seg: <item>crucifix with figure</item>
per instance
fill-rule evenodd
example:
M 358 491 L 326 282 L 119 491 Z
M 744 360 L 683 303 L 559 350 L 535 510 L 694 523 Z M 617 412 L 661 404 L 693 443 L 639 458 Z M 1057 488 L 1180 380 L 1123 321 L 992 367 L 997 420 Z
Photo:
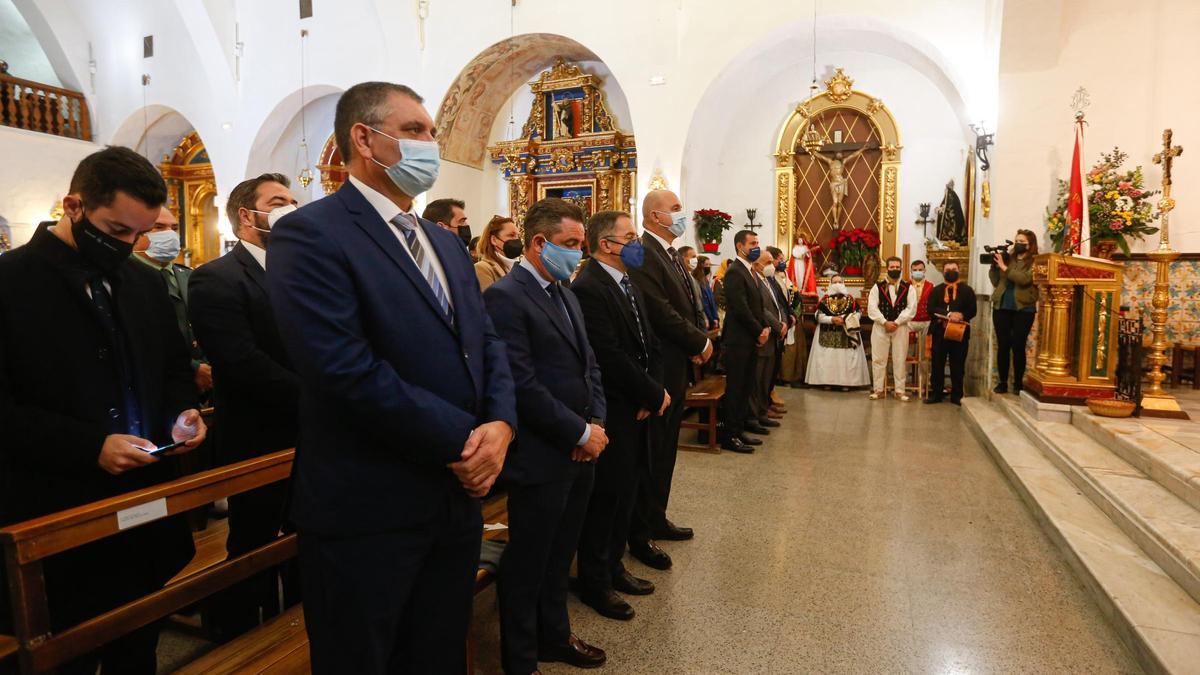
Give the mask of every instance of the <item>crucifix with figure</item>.
M 842 230 L 841 220 L 843 203 L 847 193 L 847 180 L 846 165 L 868 150 L 878 148 L 878 143 L 832 143 L 819 146 L 804 147 L 811 158 L 826 165 L 828 185 L 832 201 L 831 212 L 834 230 Z M 827 157 L 822 153 L 831 153 L 833 157 Z

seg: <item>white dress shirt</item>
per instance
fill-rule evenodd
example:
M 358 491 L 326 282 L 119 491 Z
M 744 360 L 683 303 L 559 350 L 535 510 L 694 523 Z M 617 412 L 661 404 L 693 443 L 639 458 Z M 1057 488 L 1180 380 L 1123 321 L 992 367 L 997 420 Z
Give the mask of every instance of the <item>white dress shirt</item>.
M 662 246 L 664 251 L 669 256 L 671 255 L 669 249 L 673 247 L 672 243 L 666 241 L 665 239 L 649 229 L 647 228 L 643 231 L 653 238 Z M 707 339 L 705 348 L 701 353 L 709 349 L 712 345 L 711 339 Z M 692 294 L 692 288 L 686 288 L 685 291 Z
M 242 240 L 241 243 L 265 271 L 266 265 L 267 252 L 262 248 Z
M 404 251 L 416 262 L 412 255 L 405 237 L 399 228 L 392 221 L 396 216 L 403 213 L 399 207 L 387 197 L 367 185 L 352 175 L 348 179 L 362 194 L 385 222 L 399 241 Z M 454 300 L 441 262 L 426 233 L 418 224 L 415 229 L 416 237 L 430 262 L 435 274 L 445 293 L 451 309 L 454 305 Z M 414 223 L 418 223 L 417 213 L 411 209 L 404 216 L 412 218 Z
M 896 320 L 896 324 L 902 326 L 906 324 L 915 316 L 917 308 L 913 285 L 908 286 L 906 307 L 901 311 Z M 871 289 L 868 304 L 868 315 L 873 322 L 881 324 L 887 321 L 878 307 L 880 302 L 878 284 L 874 284 Z M 889 280 L 887 287 L 888 296 L 894 305 L 897 299 L 896 294 L 898 289 L 899 281 L 893 283 Z
M 622 280 L 626 277 L 626 273 L 601 261 L 597 258 L 593 257 L 593 261 L 600 264 L 602 268 L 611 276 L 618 285 L 620 285 Z

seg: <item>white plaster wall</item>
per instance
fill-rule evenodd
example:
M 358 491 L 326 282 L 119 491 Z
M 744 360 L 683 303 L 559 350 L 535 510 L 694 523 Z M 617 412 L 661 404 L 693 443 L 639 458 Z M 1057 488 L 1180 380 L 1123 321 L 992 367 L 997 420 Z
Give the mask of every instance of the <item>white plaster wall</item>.
M 1126 168 L 1143 165 L 1147 184 L 1154 189 L 1160 185 L 1161 171 L 1150 159 L 1160 148 L 1162 128 L 1173 127 L 1176 142 L 1187 149 L 1175 164 L 1173 193 L 1178 203 L 1171 222 L 1172 242 L 1177 250 L 1200 252 L 1200 116 L 1200 82 L 1194 67 L 1200 60 L 1200 42 L 1195 37 L 1200 24 L 1200 4 L 1191 0 L 1160 0 L 1133 6 L 1113 0 L 1008 0 L 1004 12 L 1004 34 L 1000 65 L 1001 105 L 993 168 L 993 200 L 996 218 L 993 239 L 1010 238 L 1017 227 L 1044 232 L 1044 211 L 1054 198 L 1056 177 L 1067 178 L 1073 145 L 1073 114 L 1069 106 L 1073 91 L 1081 85 L 1089 91 L 1092 105 L 1087 111 L 1085 165 L 1089 167 L 1116 144 L 1130 155 Z M 1158 246 L 1156 236 L 1140 250 Z
M 49 211 L 67 194 L 71 177 L 78 162 L 100 148 L 95 144 L 0 126 L 0 148 L 4 156 L 21 158 L 20 162 L 0 161 L 0 215 L 7 218 L 12 229 L 14 246 L 27 242 L 38 223 L 49 219 Z

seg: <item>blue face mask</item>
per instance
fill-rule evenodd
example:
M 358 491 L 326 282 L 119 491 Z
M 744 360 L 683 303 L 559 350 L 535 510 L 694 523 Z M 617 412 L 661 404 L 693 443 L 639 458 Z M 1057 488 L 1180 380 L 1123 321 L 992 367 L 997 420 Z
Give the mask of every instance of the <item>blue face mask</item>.
M 566 281 L 574 273 L 575 269 L 582 258 L 582 250 L 563 248 L 555 245 L 547 240 L 540 256 L 542 263 L 551 276 L 558 281 Z
M 438 177 L 440 165 L 439 145 L 434 141 L 424 141 L 396 138 L 374 128 L 368 127 L 373 131 L 398 142 L 401 159 L 394 164 L 387 166 L 372 157 L 375 163 L 385 168 L 388 176 L 404 194 L 413 197 L 423 194 L 431 189 Z
M 676 237 L 682 236 L 685 233 L 688 219 L 686 213 L 682 212 L 671 212 L 660 211 L 656 212 L 668 215 L 671 219 L 671 224 L 669 228 L 672 234 Z
M 619 256 L 623 265 L 628 269 L 635 269 L 639 268 L 643 265 L 645 258 L 645 249 L 639 240 L 635 239 L 628 242 L 622 242 L 612 239 L 608 239 L 608 241 L 622 245 Z
M 760 257 L 761 253 L 761 247 L 756 246 L 748 250 L 746 254 L 746 259 L 752 263 L 756 261 Z
M 179 234 L 171 230 L 162 230 L 145 234 L 150 244 L 146 250 L 146 255 L 158 262 L 165 263 L 172 261 L 178 256 L 181 249 Z

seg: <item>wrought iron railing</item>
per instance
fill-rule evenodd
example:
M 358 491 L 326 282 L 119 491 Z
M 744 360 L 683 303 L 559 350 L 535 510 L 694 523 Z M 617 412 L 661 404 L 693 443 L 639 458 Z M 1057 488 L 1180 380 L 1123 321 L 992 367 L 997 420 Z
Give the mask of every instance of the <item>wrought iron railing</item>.
M 91 140 L 90 117 L 86 101 L 82 93 L 50 86 L 35 82 L 13 77 L 7 74 L 0 74 L 0 125 L 83 140 Z

